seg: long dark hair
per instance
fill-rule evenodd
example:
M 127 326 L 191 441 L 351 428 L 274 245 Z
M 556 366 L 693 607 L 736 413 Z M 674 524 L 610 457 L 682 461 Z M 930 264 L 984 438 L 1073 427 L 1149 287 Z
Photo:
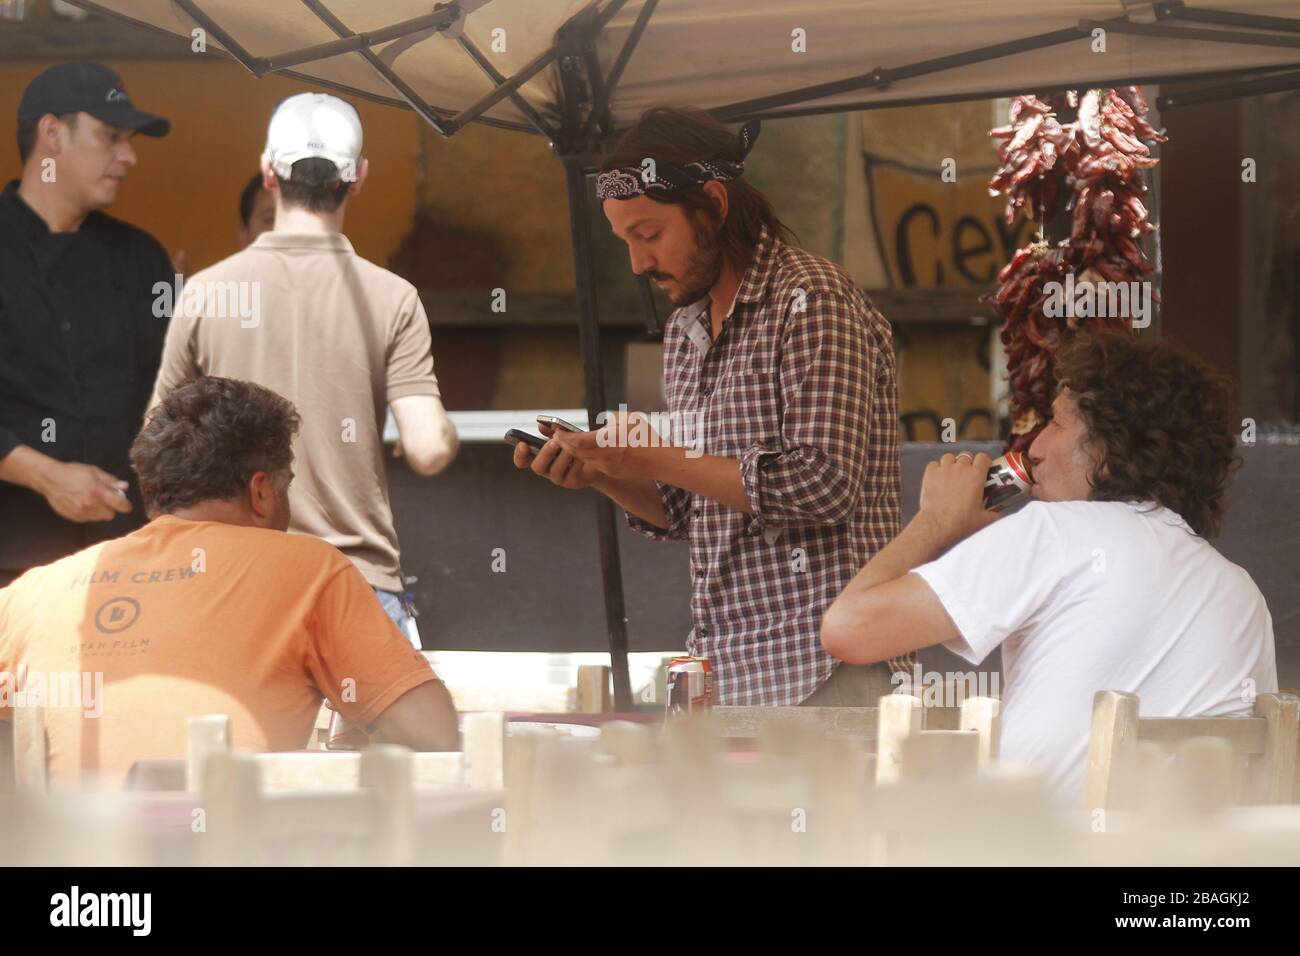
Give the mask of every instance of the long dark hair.
M 705 111 L 695 108 L 657 107 L 649 110 L 624 134 L 602 162 L 602 172 L 625 166 L 638 166 L 648 157 L 660 162 L 679 164 L 717 159 L 738 160 L 742 158 L 737 136 Z M 718 223 L 718 209 L 702 186 L 685 187 L 666 194 L 648 194 L 657 201 L 684 206 L 690 218 L 704 217 L 719 227 L 717 237 L 721 251 L 736 272 L 741 274 L 753 261 L 763 226 L 767 227 L 773 236 L 787 242 L 797 241 L 794 233 L 777 217 L 769 199 L 743 177 L 723 183 L 728 195 L 728 213 L 725 221 Z
M 1232 472 L 1241 464 L 1236 449 L 1229 380 L 1201 361 L 1164 343 L 1145 341 L 1123 333 L 1110 332 L 1076 338 L 1056 355 L 1056 371 L 1061 387 L 1068 387 L 1086 426 L 1089 440 L 1105 452 L 1090 479 L 1094 501 L 1153 501 L 1179 514 L 1197 534 L 1207 538 L 1218 534 L 1224 511 L 1224 498 Z

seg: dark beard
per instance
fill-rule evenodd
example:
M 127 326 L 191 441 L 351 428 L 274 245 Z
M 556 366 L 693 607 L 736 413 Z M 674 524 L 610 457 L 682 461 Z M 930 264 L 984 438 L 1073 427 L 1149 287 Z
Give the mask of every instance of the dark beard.
M 668 296 L 673 305 L 679 308 L 690 304 L 706 296 L 719 279 L 723 268 L 723 259 L 716 233 L 707 221 L 696 221 L 693 226 L 697 248 L 696 254 L 690 262 L 685 273 L 678 283 L 682 290 L 677 294 Z

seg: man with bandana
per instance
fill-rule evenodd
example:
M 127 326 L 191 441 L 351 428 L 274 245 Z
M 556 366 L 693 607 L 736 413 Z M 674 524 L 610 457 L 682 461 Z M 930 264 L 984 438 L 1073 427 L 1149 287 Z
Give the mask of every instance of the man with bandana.
M 871 706 L 894 688 L 893 671 L 911 671 L 911 658 L 863 666 L 840 664 L 824 651 L 818 638 L 822 614 L 845 584 L 900 529 L 896 370 L 890 327 L 842 269 L 791 244 L 791 235 L 764 196 L 743 177 L 744 161 L 759 131 L 755 121 L 735 135 L 700 110 L 659 108 L 649 111 L 626 133 L 603 164 L 596 191 L 614 233 L 628 245 L 633 272 L 653 278 L 677 308 L 665 324 L 664 369 L 670 435 L 659 435 L 636 416 L 607 416 L 603 428 L 582 434 L 544 429 L 550 440 L 535 454 L 523 443 L 516 444 L 515 463 L 570 489 L 592 487 L 624 507 L 632 527 L 654 539 L 689 539 L 692 578 L 690 654 L 708 658 L 715 673 L 717 702 L 729 705 Z

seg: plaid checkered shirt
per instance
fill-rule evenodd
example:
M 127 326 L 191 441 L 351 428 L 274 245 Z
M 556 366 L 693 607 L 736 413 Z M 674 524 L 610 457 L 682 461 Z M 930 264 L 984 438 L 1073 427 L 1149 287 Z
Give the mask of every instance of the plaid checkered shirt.
M 755 258 L 743 277 L 731 312 L 712 341 L 708 297 L 672 312 L 664 335 L 664 375 L 669 418 L 681 443 L 707 454 L 738 459 L 752 516 L 683 489 L 658 483 L 668 527 L 663 529 L 628 514 L 632 528 L 654 539 L 689 539 L 692 580 L 690 654 L 708 658 L 714 670 L 719 704 L 789 706 L 806 700 L 832 673 L 837 663 L 820 646 L 819 629 L 826 608 L 864 564 L 899 531 L 900 480 L 896 368 L 890 327 L 849 276 L 837 265 L 781 241 L 764 229 Z M 912 672 L 912 655 L 888 662 L 894 670 Z M 695 423 L 698 434 L 683 433 L 681 423 Z

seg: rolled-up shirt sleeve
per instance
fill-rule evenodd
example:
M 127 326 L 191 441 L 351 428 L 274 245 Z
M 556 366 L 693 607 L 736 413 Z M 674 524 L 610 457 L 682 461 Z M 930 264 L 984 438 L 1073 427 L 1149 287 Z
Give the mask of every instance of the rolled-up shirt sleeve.
M 626 513 L 629 526 L 634 530 L 653 540 L 676 540 L 688 538 L 691 503 L 692 494 L 684 490 L 661 482 L 656 482 L 665 514 L 668 519 L 668 528 L 661 528 L 629 512 Z
M 754 443 L 741 454 L 741 479 L 755 518 L 751 531 L 758 532 L 766 526 L 829 526 L 845 521 L 857 505 L 862 491 L 870 422 L 870 401 L 882 358 L 874 333 L 867 328 L 868 312 L 841 293 L 817 291 L 806 298 L 806 310 L 789 315 L 783 338 L 779 382 L 783 410 L 779 443 Z

